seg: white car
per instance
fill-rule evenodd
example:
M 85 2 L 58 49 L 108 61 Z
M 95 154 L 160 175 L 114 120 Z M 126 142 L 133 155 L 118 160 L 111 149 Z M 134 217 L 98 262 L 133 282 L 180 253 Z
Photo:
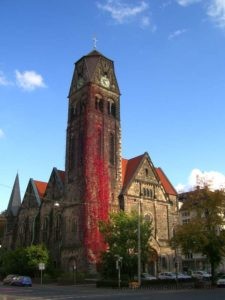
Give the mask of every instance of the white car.
M 205 271 L 194 271 L 192 272 L 192 276 L 193 278 L 202 279 L 209 279 L 211 278 L 211 274 L 210 274 Z
M 142 273 L 141 276 L 141 280 L 147 281 L 151 280 L 155 280 L 158 279 L 154 276 L 150 274 L 146 273 Z
M 225 287 L 225 275 L 222 275 L 216 282 L 217 286 L 220 287 Z
M 191 279 L 192 277 L 186 274 L 180 273 L 178 272 L 177 276 L 179 280 L 180 279 L 185 279 L 183 280 L 187 279 Z
M 155 280 L 158 279 L 154 276 L 150 274 L 146 273 L 142 273 L 141 276 L 141 281 L 148 281 Z M 136 276 L 134 276 L 134 279 L 136 280 L 139 278 Z
M 161 279 L 171 279 L 175 280 L 176 278 L 176 274 L 172 272 L 161 272 L 163 273 L 159 273 L 158 278 Z

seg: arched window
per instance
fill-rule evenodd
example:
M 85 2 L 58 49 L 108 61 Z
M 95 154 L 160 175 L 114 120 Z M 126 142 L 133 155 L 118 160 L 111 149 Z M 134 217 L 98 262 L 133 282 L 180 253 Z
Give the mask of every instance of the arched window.
M 45 217 L 43 225 L 43 242 L 47 243 L 48 242 L 49 234 L 49 217 L 47 217 L 49 216 Z
M 109 160 L 110 164 L 114 165 L 115 163 L 115 138 L 114 134 L 111 133 L 109 139 Z
M 153 198 L 153 192 L 151 188 L 149 191 L 149 197 L 152 198 Z
M 150 196 L 149 189 L 146 189 L 146 194 L 148 198 Z
M 152 222 L 152 216 L 149 214 L 145 214 L 144 219 L 146 222 Z
M 20 245 L 23 246 L 24 245 L 25 233 L 25 225 L 23 222 L 19 227 L 19 237 Z
M 103 143 L 102 132 L 101 128 L 98 128 L 97 135 L 97 152 L 100 159 L 102 157 Z
M 145 176 L 148 177 L 149 173 L 149 171 L 146 167 L 145 172 Z
M 116 114 L 116 106 L 114 100 L 110 99 L 109 98 L 107 105 L 108 114 L 114 116 L 115 118 Z
M 73 133 L 70 137 L 69 142 L 69 170 L 73 169 L 73 168 L 75 164 L 75 139 Z
M 98 95 L 95 97 L 95 109 L 101 112 L 105 111 L 104 110 L 104 102 L 102 98 Z
M 143 188 L 143 194 L 144 198 L 146 195 L 146 190 L 147 189 Z
M 55 222 L 55 239 L 56 241 L 60 241 L 61 239 L 61 229 L 62 223 L 61 218 L 61 214 L 57 214 Z
M 83 132 L 81 131 L 79 132 L 78 141 L 78 162 L 76 163 L 81 164 L 82 164 L 83 160 L 84 143 L 83 140 Z

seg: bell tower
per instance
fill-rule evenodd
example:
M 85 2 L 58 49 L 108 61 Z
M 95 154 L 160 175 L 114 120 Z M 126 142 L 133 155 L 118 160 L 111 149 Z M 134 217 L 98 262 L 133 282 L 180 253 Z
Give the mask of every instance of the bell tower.
M 85 194 L 89 188 L 97 195 L 99 189 L 108 190 L 109 198 L 109 206 L 115 209 L 118 205 L 118 198 L 121 188 L 121 138 L 120 115 L 120 92 L 115 74 L 113 61 L 107 58 L 97 51 L 95 49 L 75 63 L 75 68 L 68 96 L 69 100 L 66 149 L 66 187 L 67 199 L 70 201 L 85 201 Z M 95 181 L 104 181 L 100 183 Z M 90 188 L 88 184 L 92 185 Z
M 84 247 L 87 252 L 87 261 L 95 263 L 97 260 L 97 256 L 104 245 L 102 244 L 98 229 L 99 220 L 107 219 L 109 211 L 119 209 L 119 195 L 121 191 L 122 173 L 121 160 L 121 138 L 120 115 L 120 93 L 115 74 L 113 61 L 107 58 L 97 51 L 94 50 L 76 62 L 68 98 L 69 98 L 66 151 L 66 179 L 65 183 L 66 201 L 72 204 L 80 205 L 80 217 L 82 225 L 83 239 Z

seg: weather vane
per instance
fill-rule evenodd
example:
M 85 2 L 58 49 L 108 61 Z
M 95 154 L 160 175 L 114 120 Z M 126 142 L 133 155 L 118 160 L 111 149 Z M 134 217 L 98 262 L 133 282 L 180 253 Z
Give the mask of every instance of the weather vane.
M 98 41 L 96 37 L 94 35 L 93 40 L 93 46 L 95 50 L 97 47 L 97 43 Z

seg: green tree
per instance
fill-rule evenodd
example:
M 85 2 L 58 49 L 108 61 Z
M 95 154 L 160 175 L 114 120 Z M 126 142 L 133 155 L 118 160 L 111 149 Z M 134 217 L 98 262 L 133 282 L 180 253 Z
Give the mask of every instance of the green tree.
M 116 262 L 116 255 L 122 256 L 122 274 L 127 274 L 131 279 L 137 272 L 137 264 L 138 242 L 138 214 L 134 212 L 127 214 L 123 211 L 111 214 L 109 220 L 100 222 L 100 230 L 107 245 L 109 250 L 102 254 L 102 263 L 100 271 L 104 277 L 116 277 L 117 274 L 115 262 Z M 141 252 L 141 259 L 142 265 L 146 264 L 148 259 L 151 254 L 151 249 L 149 245 L 150 240 L 152 232 L 151 222 L 140 217 L 140 230 Z
M 7 274 L 11 273 L 20 274 L 24 274 L 28 275 L 33 276 L 37 273 L 38 268 L 38 264 L 41 262 L 45 263 L 47 266 L 47 264 L 49 260 L 49 255 L 47 249 L 42 245 L 32 245 L 32 246 L 25 248 L 18 248 L 15 250 L 9 251 L 5 251 L 3 252 L 1 257 L 2 267 L 2 273 Z
M 199 188 L 194 191 L 187 194 L 188 196 L 183 205 L 182 210 L 189 211 L 192 216 L 189 223 L 177 226 L 174 237 L 172 238 L 171 242 L 174 247 L 180 247 L 183 253 L 187 254 L 191 252 L 196 253 L 200 253 L 206 256 L 211 266 L 212 279 L 214 277 L 216 268 L 220 263 L 225 255 L 225 192 L 220 190 L 212 191 L 206 186 L 200 190 Z

